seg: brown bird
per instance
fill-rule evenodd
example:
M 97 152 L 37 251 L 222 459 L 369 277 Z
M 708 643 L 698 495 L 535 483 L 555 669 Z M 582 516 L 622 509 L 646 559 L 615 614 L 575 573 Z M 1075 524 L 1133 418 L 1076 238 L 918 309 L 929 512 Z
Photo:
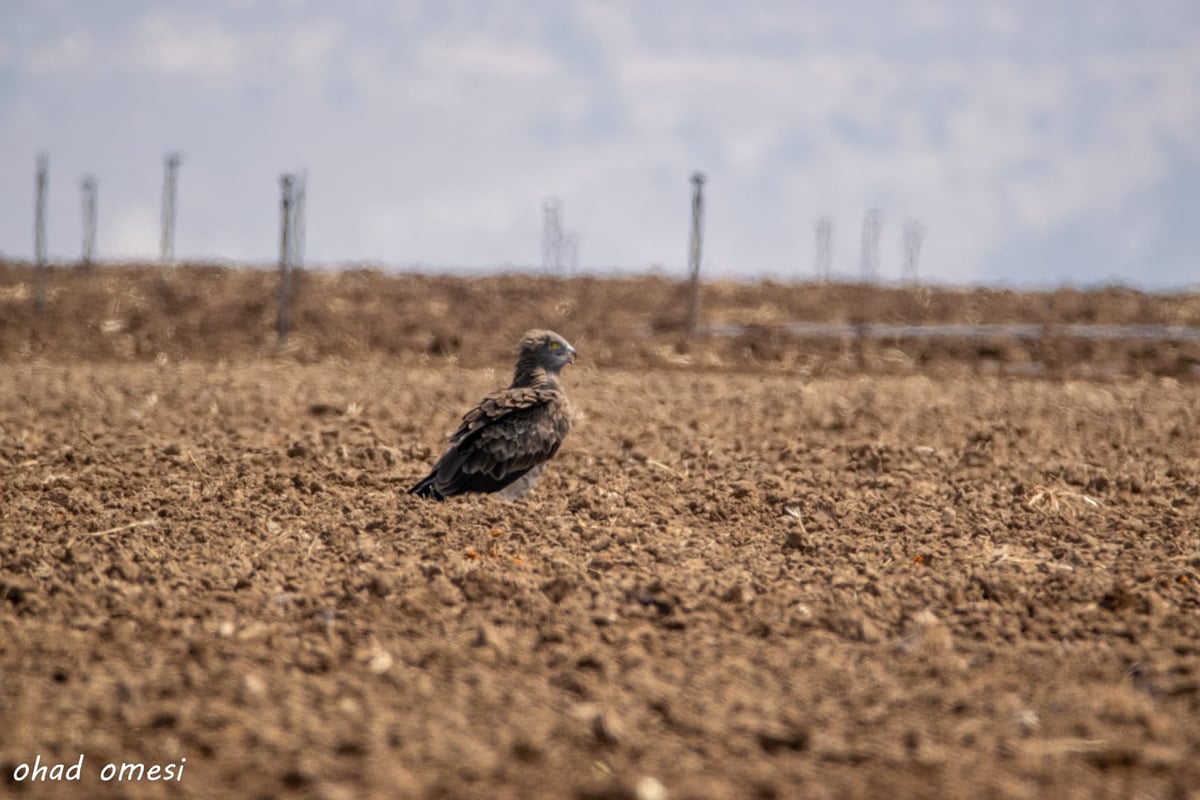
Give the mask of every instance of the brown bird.
M 502 492 L 502 496 L 512 498 L 524 495 L 559 448 L 571 425 L 571 407 L 560 381 L 560 369 L 576 360 L 576 351 L 561 335 L 548 330 L 531 330 L 521 339 L 512 383 L 508 388 L 490 393 L 476 406 L 464 415 L 461 425 L 450 437 L 450 446 L 433 467 L 428 476 L 411 488 L 410 493 L 440 501 L 451 496 L 470 492 L 489 493 Z

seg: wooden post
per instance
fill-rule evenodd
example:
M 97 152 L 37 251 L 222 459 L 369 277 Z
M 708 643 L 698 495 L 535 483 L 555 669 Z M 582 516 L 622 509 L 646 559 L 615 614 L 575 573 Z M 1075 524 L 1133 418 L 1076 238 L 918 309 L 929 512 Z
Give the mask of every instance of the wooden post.
M 281 235 L 279 267 L 280 271 L 280 286 L 279 291 L 277 324 L 278 346 L 283 347 L 287 346 L 289 323 L 289 306 L 291 290 L 292 233 L 291 229 L 294 177 L 290 174 L 285 174 L 280 177 L 281 193 Z
M 690 336 L 694 334 L 698 324 L 699 310 L 699 280 L 702 250 L 703 188 L 706 178 L 703 173 L 697 172 L 690 177 L 693 185 L 692 206 L 692 220 L 689 253 L 690 282 L 686 325 L 687 335 Z
M 83 226 L 83 236 L 81 260 L 81 266 L 87 267 L 91 266 L 94 258 L 96 235 L 97 211 L 97 193 L 98 185 L 96 179 L 90 175 L 85 175 L 81 181 Z
M 174 261 L 174 238 L 176 215 L 176 198 L 177 172 L 182 157 L 176 153 L 171 153 L 164 157 L 164 179 L 162 201 L 162 209 L 160 244 L 160 260 L 162 265 L 168 265 Z
M 46 300 L 47 265 L 46 244 L 46 197 L 48 189 L 48 156 L 38 155 L 35 182 L 36 189 L 35 204 L 35 240 L 34 244 L 35 266 L 35 309 L 40 312 L 44 309 Z
M 918 282 L 918 263 L 924 235 L 924 226 L 917 220 L 910 220 L 904 224 L 903 235 L 904 261 L 902 271 L 902 277 L 906 281 L 914 284 Z
M 879 252 L 880 234 L 883 222 L 882 213 L 879 209 L 872 208 L 865 213 L 862 230 L 862 244 L 860 268 L 861 281 L 865 283 L 873 283 L 879 278 Z
M 831 276 L 833 223 L 831 217 L 826 215 L 819 218 L 815 225 L 815 274 L 817 281 L 828 282 Z
M 176 193 L 178 168 L 181 162 L 181 156 L 177 153 L 169 153 L 164 158 L 164 176 L 161 209 L 160 258 L 156 283 L 159 292 L 165 292 L 167 288 L 166 273 L 165 267 L 173 263 L 174 259 L 176 208 Z
M 551 196 L 545 199 L 543 206 L 542 254 L 543 270 L 548 274 L 558 274 L 562 273 L 564 240 L 561 224 L 561 215 L 562 203 L 559 197 Z

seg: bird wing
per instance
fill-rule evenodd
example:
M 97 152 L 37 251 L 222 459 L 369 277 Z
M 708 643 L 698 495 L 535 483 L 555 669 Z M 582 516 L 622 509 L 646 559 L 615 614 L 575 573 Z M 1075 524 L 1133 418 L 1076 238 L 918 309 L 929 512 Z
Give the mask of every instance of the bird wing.
M 437 489 L 445 495 L 464 491 L 495 491 L 515 481 L 556 453 L 570 427 L 570 420 L 565 397 L 561 391 L 546 387 L 521 387 L 492 393 L 465 415 L 460 426 L 450 438 L 451 446 L 435 468 Z

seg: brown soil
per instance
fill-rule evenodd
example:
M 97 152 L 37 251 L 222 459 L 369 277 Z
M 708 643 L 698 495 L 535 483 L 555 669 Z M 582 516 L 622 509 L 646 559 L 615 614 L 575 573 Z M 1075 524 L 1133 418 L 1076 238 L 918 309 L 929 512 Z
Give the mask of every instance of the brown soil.
M 792 319 L 914 321 L 903 305 L 920 292 L 859 287 L 708 287 L 707 320 L 759 323 L 764 344 L 736 337 L 683 340 L 671 311 L 680 289 L 667 280 L 394 278 L 368 273 L 306 277 L 289 349 L 273 348 L 270 272 L 182 269 L 159 290 L 149 269 L 52 274 L 46 311 L 30 311 L 29 270 L 9 264 L 0 280 L 0 795 L 35 797 L 314 797 L 655 798 L 826 797 L 1197 797 L 1200 775 L 1200 409 L 1189 344 L 1149 343 L 1078 350 L 1038 379 L 1005 377 L 975 353 L 936 342 L 827 343 L 792 340 L 770 327 Z M 515 334 L 538 323 L 573 339 L 582 358 L 565 376 L 580 419 L 552 467 L 526 502 L 467 497 L 436 505 L 407 495 L 467 406 L 508 378 Z M 957 293 L 978 321 L 1200 323 L 1195 296 L 1158 297 L 1117 291 L 1075 294 Z M 180 764 L 187 763 L 180 781 L 101 782 L 105 763 Z M 86 756 L 78 783 L 15 781 L 12 775 L 32 759 L 72 763 Z M 930 293 L 928 322 L 957 319 L 947 291 Z M 804 315 L 807 292 L 826 298 Z
M 569 330 L 573 341 L 588 348 L 591 364 L 601 367 L 765 372 L 816 376 L 861 374 L 1030 373 L 1033 366 L 1053 376 L 1167 375 L 1191 379 L 1200 367 L 1200 340 L 1084 340 L 1068 338 L 1058 326 L 1075 324 L 1152 325 L 1200 328 L 1200 292 L 1158 295 L 1119 288 L 1043 292 L 829 284 L 707 284 L 702 297 L 702 322 L 716 326 L 738 323 L 747 327 L 739 335 L 684 337 L 686 286 L 662 277 L 561 279 L 513 274 L 474 279 L 357 271 L 299 274 L 286 358 L 304 363 L 382 355 L 396 368 L 444 362 L 466 367 L 489 367 L 509 361 L 513 342 L 530 326 L 554 325 Z M 142 361 L 163 357 L 175 362 L 233 360 L 280 356 L 275 329 L 278 279 L 275 271 L 198 266 L 160 271 L 153 267 L 54 268 L 48 271 L 45 310 L 34 310 L 35 278 L 30 266 L 0 261 L 0 362 L 37 360 Z M 782 327 L 788 322 L 879 323 L 894 325 L 1021 323 L 1046 326 L 1037 338 L 861 337 L 794 338 Z

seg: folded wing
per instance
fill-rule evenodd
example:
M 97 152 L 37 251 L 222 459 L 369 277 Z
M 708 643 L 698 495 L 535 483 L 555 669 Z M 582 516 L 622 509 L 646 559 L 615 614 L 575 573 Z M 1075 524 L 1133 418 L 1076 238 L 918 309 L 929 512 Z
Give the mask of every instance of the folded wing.
M 451 445 L 426 478 L 412 489 L 413 493 L 439 499 L 466 492 L 497 492 L 514 483 L 553 457 L 570 428 L 570 417 L 565 397 L 559 390 L 549 387 L 509 388 L 492 394 L 465 415 L 461 425 L 450 438 Z

